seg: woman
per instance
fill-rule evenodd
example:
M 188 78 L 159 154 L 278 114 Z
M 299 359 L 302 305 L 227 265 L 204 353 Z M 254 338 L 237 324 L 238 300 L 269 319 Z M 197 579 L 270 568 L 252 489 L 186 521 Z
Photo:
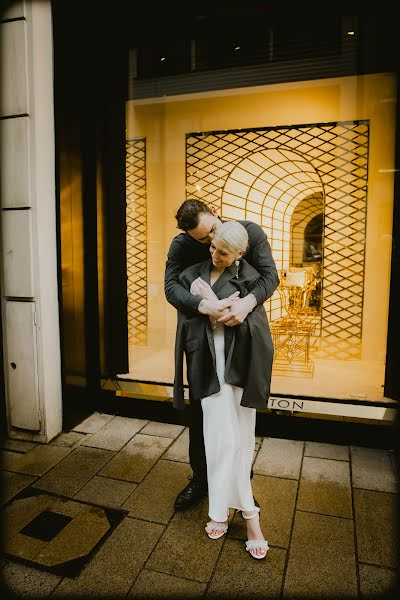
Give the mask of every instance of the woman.
M 202 406 L 205 448 L 206 454 L 210 520 L 205 529 L 210 539 L 217 539 L 226 533 L 230 507 L 239 510 L 247 521 L 248 538 L 246 548 L 254 558 L 261 559 L 266 556 L 268 545 L 261 531 L 259 521 L 259 509 L 254 502 L 250 478 L 255 442 L 256 408 L 265 408 L 269 395 L 273 353 L 273 348 L 267 316 L 263 305 L 255 307 L 242 324 L 235 327 L 228 327 L 201 314 L 189 315 L 178 312 L 175 359 L 174 407 L 184 408 L 183 391 L 183 352 L 186 356 L 187 374 L 191 402 L 198 401 Z M 258 272 L 242 258 L 246 251 L 248 240 L 247 230 L 237 221 L 228 221 L 219 226 L 214 235 L 210 247 L 211 259 L 185 269 L 180 276 L 182 284 L 193 293 L 203 298 L 216 297 L 221 300 L 235 293 L 241 298 L 251 292 L 259 276 Z

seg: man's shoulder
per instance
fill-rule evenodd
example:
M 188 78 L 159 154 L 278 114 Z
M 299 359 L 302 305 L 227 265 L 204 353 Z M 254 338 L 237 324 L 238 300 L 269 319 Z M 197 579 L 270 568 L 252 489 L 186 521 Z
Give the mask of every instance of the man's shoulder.
M 185 245 L 190 244 L 190 240 L 192 239 L 188 234 L 184 232 L 180 232 L 179 234 L 175 235 L 171 242 L 171 245 Z
M 239 220 L 239 221 L 247 230 L 248 228 L 255 229 L 262 229 L 261 226 L 253 221 L 247 220 Z
M 246 220 L 240 220 L 239 222 L 246 228 L 249 238 L 249 244 L 252 245 L 252 243 L 257 242 L 266 237 L 266 235 L 264 231 L 260 225 L 252 221 Z
M 208 245 L 199 243 L 186 233 L 182 232 L 175 236 L 171 242 L 168 253 L 168 259 L 182 264 L 188 266 L 206 259 L 209 255 Z
M 260 275 L 259 273 L 246 259 L 242 258 L 241 263 L 241 268 L 240 266 L 241 273 L 243 273 L 246 277 L 251 276 L 249 277 L 256 275 L 258 279 Z
M 187 252 L 196 247 L 194 240 L 185 232 L 181 232 L 175 236 L 172 240 L 170 244 L 170 251 L 179 253 L 183 251 Z
M 206 266 L 208 266 L 211 261 L 211 259 L 207 259 L 206 261 L 203 260 L 195 263 L 188 266 L 182 271 L 181 276 L 181 277 L 193 275 L 193 274 L 198 275 L 203 271 Z

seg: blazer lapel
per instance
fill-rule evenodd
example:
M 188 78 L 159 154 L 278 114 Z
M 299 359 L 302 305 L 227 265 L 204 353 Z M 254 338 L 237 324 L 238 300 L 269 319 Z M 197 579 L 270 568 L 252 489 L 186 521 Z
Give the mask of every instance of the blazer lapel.
M 218 291 L 222 290 L 225 284 L 232 279 L 235 278 L 236 270 L 236 265 L 234 264 L 225 269 L 221 276 L 217 280 L 212 287 L 212 289 L 218 296 Z M 231 354 L 233 348 L 235 335 L 233 328 L 225 327 L 225 342 L 226 348 L 225 352 Z M 216 359 L 213 333 L 209 321 L 206 325 L 206 333 L 211 354 L 213 358 L 214 365 L 216 370 Z M 212 263 L 211 259 L 201 267 L 199 271 L 199 276 L 210 285 L 210 279 Z
M 236 266 L 234 264 L 229 267 L 225 268 L 224 272 L 222 274 L 217 280 L 212 287 L 213 291 L 218 295 L 218 292 L 223 288 L 226 283 L 235 277 L 236 270 Z
M 199 275 L 203 280 L 209 284 L 210 284 L 211 264 L 211 259 L 202 264 L 201 268 L 199 270 Z
M 210 352 L 212 356 L 215 369 L 216 369 L 216 359 L 214 342 L 213 335 L 209 319 L 207 319 L 206 324 L 206 333 Z M 210 285 L 211 264 L 211 259 L 202 264 L 198 272 L 198 274 L 204 281 Z
M 234 264 L 226 268 L 222 274 L 212 286 L 212 290 L 217 294 L 223 287 L 230 280 L 235 278 L 236 270 L 236 265 Z M 211 273 L 212 263 L 211 259 L 203 263 L 198 272 L 199 276 L 206 282 L 210 285 L 210 277 Z

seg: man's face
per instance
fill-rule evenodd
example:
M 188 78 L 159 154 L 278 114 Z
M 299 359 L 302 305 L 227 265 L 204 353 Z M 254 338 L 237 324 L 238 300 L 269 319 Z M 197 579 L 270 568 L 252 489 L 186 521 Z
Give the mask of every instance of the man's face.
M 216 230 L 221 224 L 221 222 L 217 215 L 209 213 L 200 213 L 197 227 L 186 232 L 190 236 L 197 241 L 201 243 L 208 244 L 210 243 Z

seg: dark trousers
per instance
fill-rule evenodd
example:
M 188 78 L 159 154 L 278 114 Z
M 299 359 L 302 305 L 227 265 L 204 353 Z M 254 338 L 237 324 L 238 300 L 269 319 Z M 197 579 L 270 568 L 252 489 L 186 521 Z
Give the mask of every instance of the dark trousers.
M 203 415 L 200 401 L 195 401 L 190 403 L 189 412 L 190 410 L 189 429 L 189 453 L 190 463 L 193 473 L 193 477 L 203 483 L 207 487 L 207 471 L 205 449 L 204 445 L 203 424 Z
M 193 477 L 203 484 L 207 488 L 207 470 L 203 429 L 203 414 L 200 400 L 196 403 L 195 401 L 190 403 L 189 409 L 190 413 L 189 424 L 189 455 L 190 463 L 193 473 Z M 250 477 L 253 478 L 253 470 L 252 468 Z

